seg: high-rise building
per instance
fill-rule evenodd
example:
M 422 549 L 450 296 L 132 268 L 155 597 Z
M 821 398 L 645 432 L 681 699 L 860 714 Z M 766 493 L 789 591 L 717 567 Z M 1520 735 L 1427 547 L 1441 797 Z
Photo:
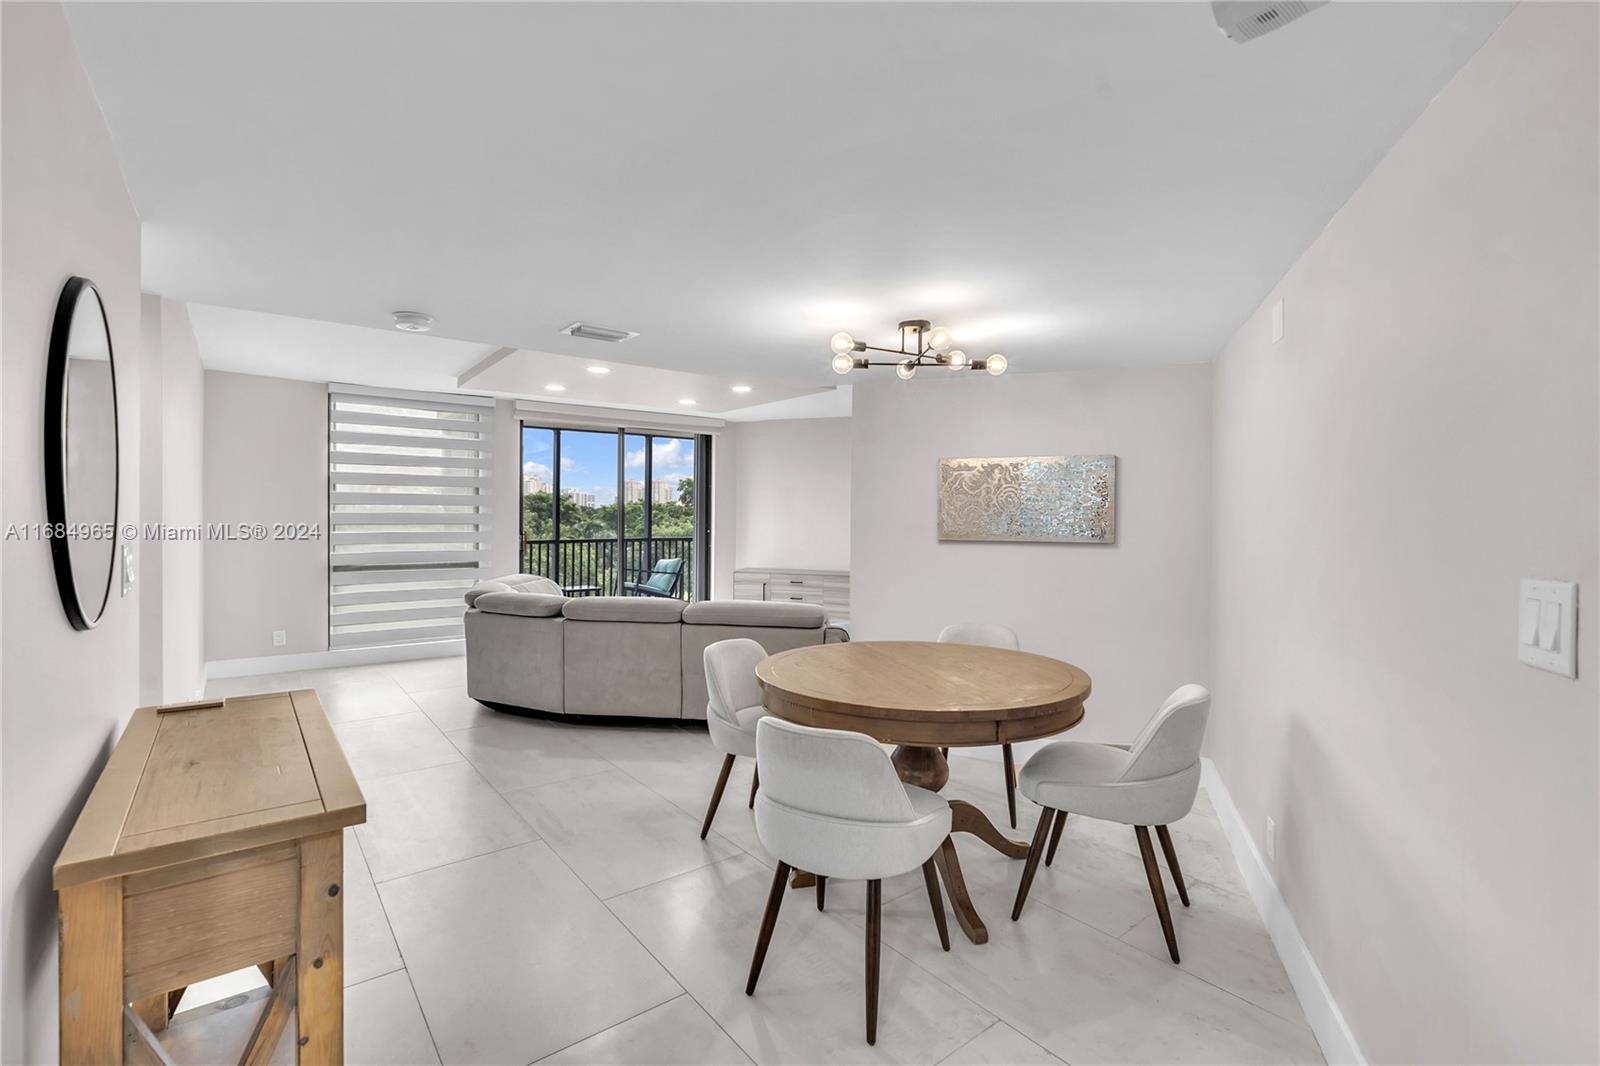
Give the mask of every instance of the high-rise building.
M 680 479 L 668 480 L 663 479 L 651 481 L 651 501 L 655 504 L 675 503 L 678 499 L 678 485 Z
M 624 484 L 624 502 L 629 504 L 643 502 L 645 495 L 645 488 L 642 480 L 626 480 Z
M 575 489 L 567 489 L 561 494 L 574 505 L 579 507 L 594 508 L 597 504 L 597 498 L 595 494 Z
M 552 487 L 549 482 L 536 475 L 529 475 L 524 478 L 524 495 L 531 495 L 550 492 Z

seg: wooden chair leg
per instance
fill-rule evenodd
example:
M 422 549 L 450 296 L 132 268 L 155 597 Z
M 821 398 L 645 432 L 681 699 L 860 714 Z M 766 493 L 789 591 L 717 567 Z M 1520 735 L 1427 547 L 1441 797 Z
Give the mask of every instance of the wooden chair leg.
M 1047 867 L 1051 865 L 1056 854 L 1068 815 L 1067 811 L 1058 811 L 1050 840 L 1049 848 L 1045 858 L 1044 863 Z
M 1006 795 L 1011 828 L 1015 829 L 1017 825 L 1016 792 L 1016 775 L 1012 745 L 1008 743 L 1003 745 L 1003 755 Z
M 752 783 L 749 796 L 748 807 L 752 810 L 759 786 L 759 768 L 757 767 L 753 770 Z
M 1189 906 L 1190 902 L 1185 883 L 1167 825 L 1156 826 L 1156 833 L 1167 862 L 1168 869 L 1175 883 L 1180 900 L 1185 907 Z
M 753 995 L 776 922 L 783 897 L 787 890 L 785 883 L 791 868 L 788 863 L 780 861 L 777 866 L 760 928 L 746 988 L 746 995 Z
M 1013 921 L 1019 920 L 1025 901 L 1043 854 L 1055 812 L 1049 808 L 1043 808 L 1028 853 L 1011 916 Z
M 931 905 L 942 948 L 946 952 L 950 951 L 950 942 L 946 917 L 934 859 L 930 857 L 922 866 L 927 892 Z
M 1148 830 L 1146 826 L 1136 826 L 1135 830 L 1150 887 L 1172 961 L 1178 963 L 1180 958 L 1164 886 Z
M 723 763 L 706 811 L 700 836 L 702 840 L 706 839 L 724 792 L 725 788 L 734 765 L 735 758 L 734 754 L 727 754 Z
M 818 911 L 823 911 L 825 907 L 826 881 L 826 875 L 816 875 L 816 903 Z
M 867 1041 L 868 1045 L 875 1045 L 877 1032 L 879 985 L 879 970 L 881 939 L 881 880 L 869 880 L 867 888 L 866 954 L 866 1019 Z

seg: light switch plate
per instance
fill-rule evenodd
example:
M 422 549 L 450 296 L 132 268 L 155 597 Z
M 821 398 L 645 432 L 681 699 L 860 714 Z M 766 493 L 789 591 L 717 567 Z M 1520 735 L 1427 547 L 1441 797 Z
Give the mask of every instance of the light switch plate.
M 1576 583 L 1522 578 L 1518 603 L 1518 655 L 1522 663 L 1570 678 L 1576 678 L 1577 614 L 1577 588 Z
M 137 579 L 134 550 L 132 545 L 122 543 L 120 550 L 122 566 L 121 571 L 120 595 L 125 598 L 131 591 Z

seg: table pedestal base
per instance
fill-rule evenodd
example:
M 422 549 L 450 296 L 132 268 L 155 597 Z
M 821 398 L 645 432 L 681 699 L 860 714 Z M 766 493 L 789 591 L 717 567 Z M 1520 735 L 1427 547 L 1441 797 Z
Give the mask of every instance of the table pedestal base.
M 977 945 L 988 941 L 987 929 L 973 904 L 962 874 L 958 856 L 952 840 L 947 838 L 933 857 L 958 923 L 971 941 Z M 901 780 L 934 791 L 940 791 L 949 780 L 949 764 L 938 747 L 902 746 L 895 750 L 892 759 Z M 979 808 L 963 800 L 951 800 L 952 833 L 967 833 L 975 836 L 1010 859 L 1026 859 L 1030 845 L 1006 837 Z M 791 888 L 810 888 L 817 883 L 814 875 L 796 869 L 791 880 Z

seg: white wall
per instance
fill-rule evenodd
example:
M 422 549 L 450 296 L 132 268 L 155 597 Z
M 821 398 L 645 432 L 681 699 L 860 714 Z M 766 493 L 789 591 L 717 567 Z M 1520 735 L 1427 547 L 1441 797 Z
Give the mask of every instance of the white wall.
M 851 463 L 850 419 L 809 419 L 739 423 L 729 436 L 738 455 L 733 498 L 735 538 L 734 567 L 739 568 L 784 568 L 843 570 L 850 569 Z
M 93 279 L 105 300 L 115 353 L 119 411 L 122 522 L 140 521 L 140 230 L 107 133 L 58 4 L 0 4 L 0 102 L 4 135 L 0 150 L 0 405 L 0 525 L 45 521 L 41 442 L 43 381 L 52 315 L 61 286 L 73 273 Z M 139 595 L 121 599 L 114 588 L 101 624 L 86 633 L 71 630 L 59 603 L 47 543 L 6 539 L 0 547 L 5 589 L 0 605 L 0 927 L 4 961 L 0 968 L 0 1060 L 42 1062 L 56 1058 L 57 935 L 50 869 L 82 803 L 139 695 Z
M 204 374 L 186 305 L 145 293 L 142 311 L 142 364 L 147 385 L 142 394 L 142 505 L 144 525 L 186 531 L 202 528 L 202 502 Z M 175 702 L 195 698 L 203 685 L 203 545 L 200 539 L 146 539 L 142 547 L 141 598 L 141 703 Z
M 1070 661 L 1089 672 L 1094 688 L 1076 738 L 1126 742 L 1179 683 L 1209 681 L 1211 380 L 1207 365 L 1163 368 L 1024 374 L 903 382 L 891 377 L 855 386 L 852 451 L 852 634 L 859 639 L 933 639 L 944 624 L 972 619 L 1001 622 L 1017 629 L 1024 648 Z M 935 538 L 937 460 L 941 457 L 1100 454 L 1118 455 L 1116 544 L 942 543 Z
M 1522 4 L 1398 143 L 1221 355 L 1216 371 L 1216 701 L 1209 744 L 1218 769 L 1259 846 L 1268 815 L 1279 822 L 1274 877 L 1364 1053 L 1378 1062 L 1596 1061 L 1597 684 L 1600 625 L 1583 626 L 1576 682 L 1519 665 L 1515 653 L 1519 577 L 1572 578 L 1591 605 L 1598 599 L 1597 429 L 1597 12 L 1593 5 Z M 1270 343 L 1270 304 L 1284 300 L 1286 337 Z
M 327 388 L 325 384 L 213 371 L 204 374 L 205 408 L 204 520 L 208 523 L 312 523 L 322 528 L 321 540 L 207 541 L 204 547 L 205 655 L 208 662 L 327 650 L 328 624 Z M 286 630 L 286 646 L 273 647 L 272 631 Z

